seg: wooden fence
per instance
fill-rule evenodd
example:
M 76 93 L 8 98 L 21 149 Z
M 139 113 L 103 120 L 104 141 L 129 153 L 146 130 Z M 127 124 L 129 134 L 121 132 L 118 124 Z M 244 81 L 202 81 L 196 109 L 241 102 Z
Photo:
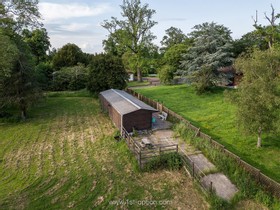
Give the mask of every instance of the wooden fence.
M 178 146 L 177 144 L 165 145 L 154 144 L 153 147 L 146 150 L 142 149 L 136 141 L 125 129 L 126 128 L 122 128 L 121 136 L 122 134 L 122 136 L 125 140 L 128 146 L 131 151 L 136 157 L 139 165 L 141 169 L 142 169 L 144 165 L 152 159 L 159 156 L 163 155 L 163 154 L 175 152 L 178 153 Z
M 146 97 L 138 93 L 131 89 L 127 89 L 126 91 L 135 97 L 136 97 L 161 112 L 162 111 L 168 113 L 168 117 L 174 118 L 176 120 L 184 123 L 192 130 L 196 133 L 197 137 L 199 137 L 210 142 L 211 146 L 221 151 L 226 155 L 229 157 L 233 158 L 238 164 L 241 167 L 246 171 L 253 177 L 254 177 L 256 181 L 262 185 L 265 189 L 273 194 L 279 198 L 280 198 L 280 183 L 279 183 L 265 175 L 258 169 L 244 161 L 238 156 L 226 149 L 225 146 L 216 141 L 208 135 L 200 131 L 200 129 L 195 126 L 189 121 L 184 118 L 173 111 L 164 106 L 163 104 Z

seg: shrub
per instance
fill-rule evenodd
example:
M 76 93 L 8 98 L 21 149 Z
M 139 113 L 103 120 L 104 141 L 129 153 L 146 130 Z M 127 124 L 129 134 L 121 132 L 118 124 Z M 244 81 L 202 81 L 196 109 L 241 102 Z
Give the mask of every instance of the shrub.
M 146 164 L 144 168 L 144 171 L 148 171 L 160 169 L 164 169 L 165 168 L 169 170 L 179 170 L 182 166 L 183 163 L 182 162 L 181 157 L 179 153 L 166 153 L 168 154 L 163 154 L 159 156 L 154 158 L 147 163 Z
M 169 65 L 165 65 L 159 70 L 158 75 L 159 73 L 159 78 L 161 82 L 161 83 L 166 84 L 171 84 L 174 76 L 175 68 Z

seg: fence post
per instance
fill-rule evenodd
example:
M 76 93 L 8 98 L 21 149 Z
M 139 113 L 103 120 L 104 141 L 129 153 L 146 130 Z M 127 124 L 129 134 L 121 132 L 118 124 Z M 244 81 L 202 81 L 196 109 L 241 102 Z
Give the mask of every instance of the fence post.
M 194 171 L 195 173 L 194 166 L 194 162 L 192 160 L 192 176 L 194 179 Z
M 140 169 L 142 169 L 142 165 L 141 156 L 141 151 L 140 149 L 139 157 L 139 161 Z
M 178 143 L 176 146 L 176 151 L 178 154 Z
M 210 193 L 214 192 L 213 191 L 213 182 L 211 180 L 210 185 Z

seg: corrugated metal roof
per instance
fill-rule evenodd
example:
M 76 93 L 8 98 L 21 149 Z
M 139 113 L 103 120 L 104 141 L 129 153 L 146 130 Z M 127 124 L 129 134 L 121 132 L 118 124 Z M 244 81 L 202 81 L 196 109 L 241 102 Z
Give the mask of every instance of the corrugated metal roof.
M 119 113 L 123 115 L 129 113 L 142 109 L 156 112 L 157 110 L 150 106 L 146 104 L 129 94 L 122 90 L 110 89 L 111 90 L 107 90 L 100 93 Z

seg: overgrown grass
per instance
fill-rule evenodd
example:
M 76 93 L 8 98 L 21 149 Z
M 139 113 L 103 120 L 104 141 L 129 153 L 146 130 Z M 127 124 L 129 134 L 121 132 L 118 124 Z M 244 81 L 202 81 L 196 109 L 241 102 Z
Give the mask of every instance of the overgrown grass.
M 181 169 L 182 165 L 183 165 L 180 154 L 178 153 L 165 153 L 167 154 L 163 154 L 152 159 L 147 162 L 144 167 L 144 171 L 150 171 L 164 169 L 173 170 L 177 170 Z
M 279 199 L 275 198 L 270 194 L 264 191 L 262 187 L 256 183 L 256 182 L 249 174 L 239 167 L 237 163 L 231 158 L 225 155 L 220 151 L 212 147 L 209 141 L 206 141 L 201 138 L 195 137 L 195 132 L 191 131 L 184 123 L 179 123 L 174 128 L 175 132 L 183 139 L 203 152 L 210 161 L 214 163 L 218 170 L 226 174 L 233 182 L 239 190 L 237 194 L 230 203 L 218 198 L 217 196 L 211 194 L 209 198 L 209 203 L 211 203 L 212 209 L 228 209 L 233 207 L 238 202 L 245 199 L 252 199 L 265 205 L 271 209 L 280 209 L 280 203 Z
M 86 92 L 74 92 L 49 93 L 45 99 L 28 113 L 30 117 L 26 122 L 3 122 L 0 127 L 0 209 L 114 209 L 118 208 L 125 209 L 148 208 L 137 203 L 128 204 L 109 203 L 113 201 L 120 201 L 135 200 L 139 201 L 152 200 L 157 201 L 166 200 L 172 203 L 147 206 L 154 209 L 171 208 L 179 208 L 184 209 L 190 204 L 199 209 L 207 209 L 207 204 L 197 191 L 193 189 L 191 180 L 177 171 L 165 171 L 145 173 L 140 172 L 135 158 L 128 149 L 124 141 L 115 142 L 114 137 L 116 131 L 110 119 L 100 111 L 98 100 L 89 96 Z
M 216 140 L 226 146 L 226 148 L 238 155 L 243 159 L 261 170 L 265 174 L 280 182 L 280 138 L 272 133 L 264 135 L 262 148 L 256 148 L 257 139 L 257 135 L 253 136 L 245 136 L 238 128 L 235 115 L 236 107 L 224 99 L 224 89 L 218 88 L 211 92 L 196 96 L 195 91 L 192 87 L 184 85 L 179 85 L 177 86 L 161 86 L 142 89 L 137 89 L 136 91 L 146 96 L 164 103 L 164 105 L 186 118 L 203 131 L 211 136 Z

